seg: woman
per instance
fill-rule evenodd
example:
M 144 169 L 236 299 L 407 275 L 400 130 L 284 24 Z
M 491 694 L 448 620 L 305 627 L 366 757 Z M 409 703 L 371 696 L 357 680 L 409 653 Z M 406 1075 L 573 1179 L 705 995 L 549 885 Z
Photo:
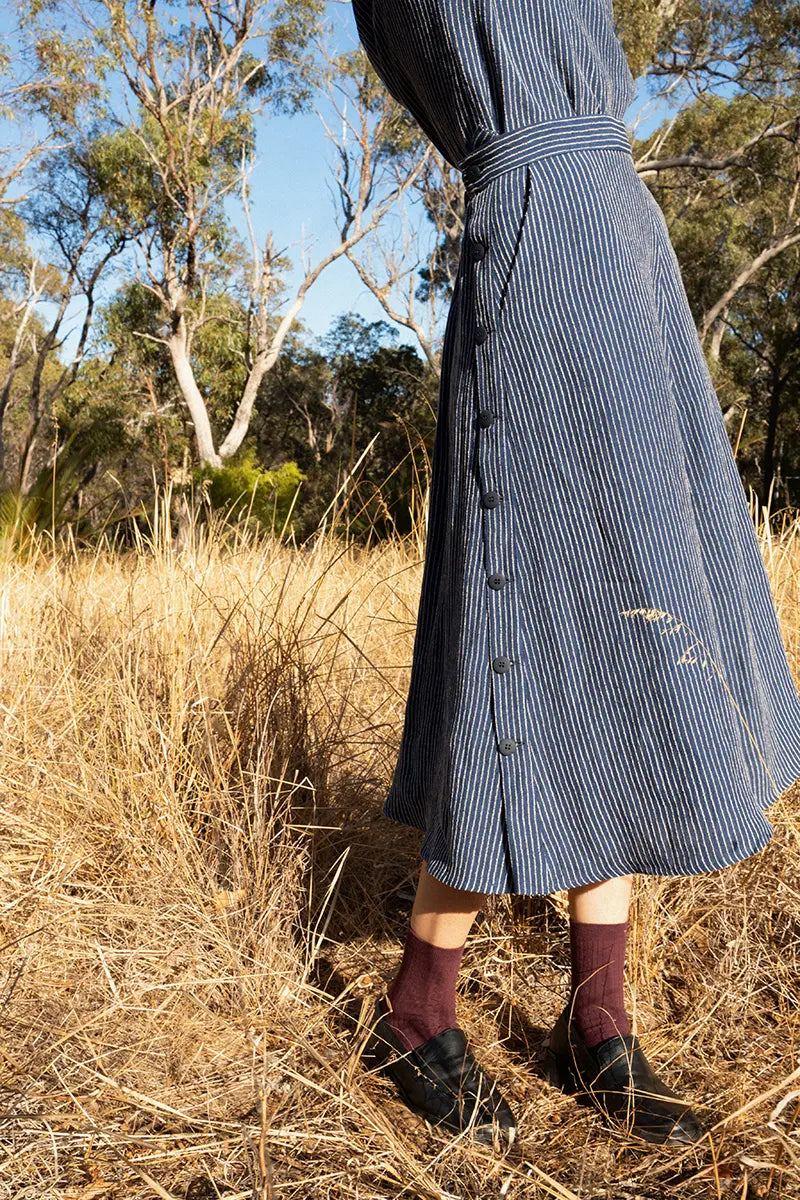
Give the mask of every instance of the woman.
M 513 1137 L 515 1117 L 469 1049 L 455 1013 L 456 974 L 471 924 L 487 893 L 543 894 L 568 888 L 573 987 L 547 1048 L 550 1076 L 561 1088 L 584 1093 L 635 1136 L 661 1143 L 695 1142 L 704 1132 L 690 1106 L 665 1087 L 645 1058 L 624 1006 L 623 973 L 631 881 L 636 872 L 677 877 L 724 867 L 763 849 L 773 830 L 763 810 L 800 775 L 800 708 L 749 510 L 663 216 L 635 169 L 623 116 L 636 90 L 607 0 L 353 0 L 359 37 L 377 74 L 464 179 L 465 221 L 461 257 L 444 340 L 425 563 L 403 737 L 384 812 L 423 831 L 421 877 L 399 972 L 376 1008 L 375 1048 L 409 1106 L 435 1123 L 487 1140 L 499 1132 Z

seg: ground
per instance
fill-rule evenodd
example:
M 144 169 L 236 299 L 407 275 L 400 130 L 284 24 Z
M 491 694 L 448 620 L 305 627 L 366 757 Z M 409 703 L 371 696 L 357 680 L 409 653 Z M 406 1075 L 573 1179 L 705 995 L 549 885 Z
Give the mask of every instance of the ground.
M 421 574 L 420 539 L 364 551 L 327 539 L 313 549 L 203 542 L 198 531 L 179 552 L 161 533 L 129 552 L 62 552 L 0 562 L 0 790 L 2 973 L 0 1197 L 70 1200 L 135 1197 L 369 1200 L 380 1197 L 659 1200 L 664 1197 L 787 1198 L 800 1196 L 798 959 L 800 919 L 800 791 L 791 788 L 769 811 L 777 832 L 766 851 L 725 871 L 687 880 L 638 879 L 630 939 L 628 993 L 643 1047 L 666 1080 L 693 1101 L 712 1131 L 704 1142 L 681 1153 L 629 1142 L 544 1081 L 539 1063 L 543 1040 L 567 993 L 568 949 L 565 897 L 491 899 L 468 944 L 459 984 L 459 1016 L 481 1060 L 496 1076 L 519 1117 L 520 1141 L 506 1157 L 441 1135 L 413 1117 L 361 1059 L 373 999 L 396 967 L 413 895 L 418 835 L 381 815 L 401 728 Z M 762 542 L 793 670 L 800 671 L 800 537 L 793 527 Z

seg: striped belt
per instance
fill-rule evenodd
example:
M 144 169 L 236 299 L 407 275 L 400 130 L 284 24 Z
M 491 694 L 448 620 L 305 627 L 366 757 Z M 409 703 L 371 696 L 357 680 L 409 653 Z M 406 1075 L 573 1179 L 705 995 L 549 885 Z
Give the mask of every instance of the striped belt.
M 503 173 L 541 158 L 557 154 L 596 149 L 613 149 L 631 153 L 631 145 L 624 122 L 608 114 L 588 114 L 548 120 L 495 136 L 468 154 L 459 166 L 468 197 Z

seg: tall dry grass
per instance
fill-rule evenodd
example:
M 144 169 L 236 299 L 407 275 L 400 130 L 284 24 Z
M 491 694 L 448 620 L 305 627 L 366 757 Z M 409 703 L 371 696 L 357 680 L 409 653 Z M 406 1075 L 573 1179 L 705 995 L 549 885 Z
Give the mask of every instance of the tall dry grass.
M 374 1197 L 649 1197 L 800 1197 L 798 947 L 800 903 L 798 792 L 790 791 L 770 810 L 777 834 L 763 854 L 723 872 L 688 880 L 638 880 L 629 967 L 630 1002 L 648 1055 L 716 1128 L 704 1144 L 679 1154 L 620 1141 L 594 1115 L 547 1086 L 538 1071 L 542 1038 L 561 1007 L 569 974 L 565 898 L 494 898 L 477 922 L 464 959 L 459 1001 L 462 1023 L 520 1114 L 521 1140 L 506 1159 L 430 1131 L 406 1112 L 386 1081 L 369 1074 L 360 1058 L 373 996 L 395 967 L 413 893 L 417 836 L 380 816 L 401 729 L 421 573 L 421 538 L 361 552 L 326 536 L 309 549 L 203 537 L 196 527 L 179 553 L 162 523 L 135 551 L 44 552 L 0 562 L 0 787 L 2 956 L 0 1050 L 0 1195 L 13 1198 L 224 1197 L 370 1200 Z M 791 658 L 800 671 L 800 543 L 794 526 L 778 532 L 765 522 L 760 536 Z

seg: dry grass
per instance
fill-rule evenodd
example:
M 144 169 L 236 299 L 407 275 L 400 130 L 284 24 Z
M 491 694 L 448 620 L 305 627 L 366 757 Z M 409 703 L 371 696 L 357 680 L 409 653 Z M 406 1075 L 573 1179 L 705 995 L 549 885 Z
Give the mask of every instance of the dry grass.
M 521 1116 L 522 1141 L 506 1159 L 431 1133 L 394 1100 L 389 1084 L 368 1074 L 359 1058 L 373 995 L 394 968 L 412 899 L 417 835 L 383 819 L 380 812 L 399 737 L 420 581 L 419 541 L 360 552 L 327 538 L 311 552 L 239 542 L 224 549 L 194 538 L 180 554 L 161 533 L 137 552 L 41 555 L 0 565 L 0 780 L 2 975 L 0 1196 L 74 1199 L 113 1197 L 259 1198 L 488 1197 L 800 1197 L 798 949 L 800 906 L 798 793 L 789 791 L 770 812 L 778 831 L 766 852 L 727 871 L 693 880 L 638 881 L 629 981 L 640 1032 L 651 1060 L 718 1125 L 705 1144 L 681 1154 L 628 1144 L 541 1079 L 540 1042 L 561 1005 L 569 972 L 564 899 L 495 898 L 477 924 L 464 960 L 460 999 L 462 1022 Z M 764 526 L 763 544 L 793 665 L 800 671 L 799 545 L 796 529 L 772 534 Z

